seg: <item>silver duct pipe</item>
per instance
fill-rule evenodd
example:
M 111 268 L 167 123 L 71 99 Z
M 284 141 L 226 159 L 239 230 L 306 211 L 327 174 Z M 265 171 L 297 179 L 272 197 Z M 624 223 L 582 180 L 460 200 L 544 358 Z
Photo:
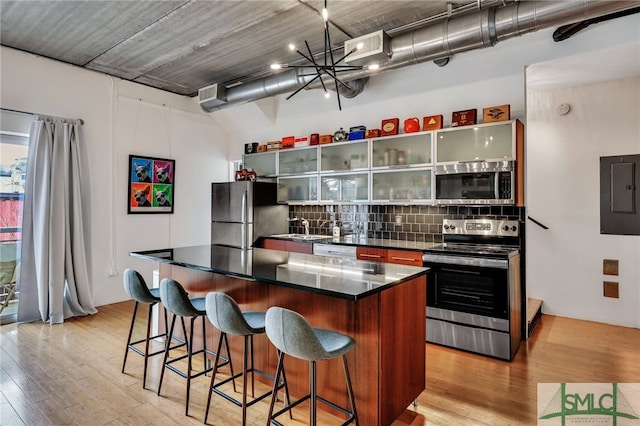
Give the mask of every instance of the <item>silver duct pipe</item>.
M 226 89 L 226 103 L 221 103 L 218 107 L 207 110 L 208 112 L 226 107 L 295 91 L 314 78 L 314 76 L 304 75 L 305 71 L 300 68 L 295 68 L 264 78 L 246 83 L 242 85 Z M 344 82 L 349 88 L 339 85 L 339 93 L 347 98 L 352 98 L 363 92 L 368 76 L 362 76 L 357 79 L 349 78 Z M 334 87 L 333 80 L 326 82 L 328 88 Z M 318 87 L 322 86 L 318 81 Z
M 382 72 L 427 61 L 443 59 L 462 52 L 493 46 L 498 42 L 554 26 L 561 26 L 633 8 L 640 6 L 640 1 L 592 0 L 566 0 L 562 1 L 517 1 L 501 7 L 494 7 L 474 13 L 455 17 L 402 34 L 392 37 L 390 41 L 392 56 L 387 62 L 382 63 L 377 71 L 361 70 L 341 73 L 341 81 L 350 82 L 351 90 L 344 93 L 345 97 L 354 97 L 364 90 L 367 77 Z M 300 69 L 293 69 L 245 84 L 223 90 L 220 97 L 207 105 L 201 102 L 201 107 L 208 112 L 239 104 L 294 91 L 306 84 L 314 76 L 302 76 Z M 321 84 L 315 82 L 307 88 L 319 88 Z M 325 84 L 332 83 L 327 80 Z

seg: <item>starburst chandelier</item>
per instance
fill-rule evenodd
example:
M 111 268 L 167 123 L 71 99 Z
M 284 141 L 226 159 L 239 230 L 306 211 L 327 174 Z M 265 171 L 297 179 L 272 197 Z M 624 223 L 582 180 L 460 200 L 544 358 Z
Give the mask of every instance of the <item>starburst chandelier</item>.
M 296 90 L 286 98 L 288 100 L 318 79 L 323 88 L 325 98 L 330 98 L 330 94 L 323 79 L 323 74 L 332 79 L 334 84 L 339 110 L 341 110 L 341 101 L 340 97 L 339 86 L 349 89 L 351 88 L 339 78 L 339 74 L 345 72 L 363 70 L 367 69 L 372 70 L 378 69 L 378 65 L 360 66 L 362 65 L 346 65 L 345 59 L 362 47 L 362 43 L 359 44 L 350 51 L 345 53 L 340 59 L 335 59 L 331 42 L 329 28 L 329 16 L 327 8 L 327 0 L 325 0 L 322 13 L 324 32 L 324 51 L 322 63 L 316 60 L 310 48 L 309 44 L 305 39 L 306 54 L 301 51 L 293 44 L 289 44 L 289 49 L 296 52 L 310 64 L 299 65 L 285 64 L 272 64 L 271 69 L 276 70 L 284 68 L 301 68 L 303 72 L 299 75 L 304 77 L 315 76 L 302 86 Z

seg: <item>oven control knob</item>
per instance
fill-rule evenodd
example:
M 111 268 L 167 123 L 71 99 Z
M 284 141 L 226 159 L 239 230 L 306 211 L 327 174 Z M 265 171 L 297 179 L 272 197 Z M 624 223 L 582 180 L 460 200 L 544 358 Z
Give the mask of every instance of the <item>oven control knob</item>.
M 451 224 L 453 225 L 450 225 L 451 230 L 454 230 L 455 229 L 455 225 Z
M 446 224 L 443 226 L 445 230 L 448 230 L 449 229 L 449 225 Z
M 503 227 L 503 231 L 509 231 L 510 227 L 508 225 L 504 225 Z
M 511 227 L 512 232 L 516 232 L 517 231 L 517 227 L 515 225 Z

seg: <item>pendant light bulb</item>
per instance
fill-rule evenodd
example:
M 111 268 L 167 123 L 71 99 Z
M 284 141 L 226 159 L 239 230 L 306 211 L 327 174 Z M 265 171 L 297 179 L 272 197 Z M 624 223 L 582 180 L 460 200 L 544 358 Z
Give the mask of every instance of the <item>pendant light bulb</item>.
M 330 97 L 330 93 L 327 91 L 324 92 L 324 97 L 327 99 L 331 98 Z
M 293 43 L 289 43 L 288 47 L 290 51 L 295 51 L 296 49 L 295 45 Z
M 328 10 L 325 8 L 323 8 L 322 13 L 323 20 L 326 22 L 327 20 L 328 22 Z
M 270 68 L 273 70 L 277 70 L 282 68 L 281 64 L 271 64 Z

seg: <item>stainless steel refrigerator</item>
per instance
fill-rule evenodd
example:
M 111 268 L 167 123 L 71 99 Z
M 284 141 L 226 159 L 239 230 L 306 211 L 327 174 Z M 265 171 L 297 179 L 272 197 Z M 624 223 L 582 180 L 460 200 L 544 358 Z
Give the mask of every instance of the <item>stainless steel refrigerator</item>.
M 212 183 L 211 212 L 211 243 L 245 249 L 250 248 L 257 238 L 276 234 L 284 234 L 288 232 L 288 205 L 277 205 L 277 184 L 269 182 L 238 181 L 232 182 Z

